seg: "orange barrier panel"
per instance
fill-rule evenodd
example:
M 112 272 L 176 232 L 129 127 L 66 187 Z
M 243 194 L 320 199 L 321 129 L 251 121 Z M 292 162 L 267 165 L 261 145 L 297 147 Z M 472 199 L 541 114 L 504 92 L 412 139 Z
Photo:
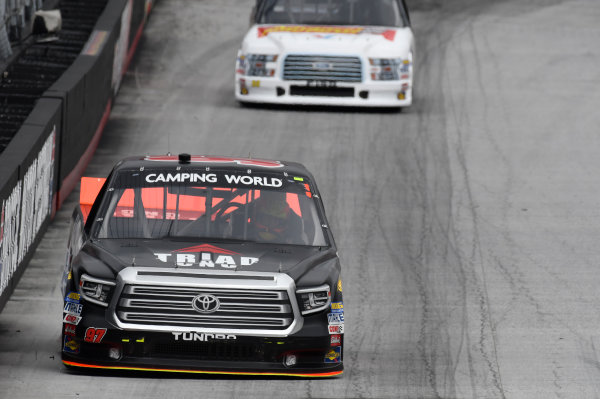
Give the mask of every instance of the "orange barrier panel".
M 80 199 L 80 207 L 83 215 L 84 223 L 85 223 L 97 196 L 105 182 L 106 178 L 83 177 L 81 178 Z

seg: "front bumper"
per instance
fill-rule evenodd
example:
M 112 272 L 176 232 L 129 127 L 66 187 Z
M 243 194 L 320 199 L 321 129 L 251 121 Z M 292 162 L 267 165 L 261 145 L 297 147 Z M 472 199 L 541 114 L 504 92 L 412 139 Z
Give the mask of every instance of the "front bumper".
M 64 364 L 71 367 L 100 369 L 210 374 L 263 375 L 306 377 L 332 377 L 342 374 L 343 370 L 342 352 L 343 334 L 333 347 L 331 336 L 274 338 L 261 337 L 225 336 L 215 340 L 210 334 L 177 333 L 177 340 L 174 333 L 135 331 L 126 331 L 109 328 L 100 343 L 86 342 L 85 337 L 89 328 L 99 329 L 97 322 L 87 323 L 84 318 L 73 335 L 64 335 L 62 358 Z M 292 355 L 295 357 L 295 365 L 285 365 Z M 94 327 L 87 326 L 94 323 Z
M 125 268 L 119 274 L 111 303 L 106 307 L 86 301 L 81 295 L 71 291 L 65 298 L 62 356 L 63 363 L 70 367 L 103 369 L 215 374 L 268 375 L 307 377 L 333 377 L 343 372 L 343 308 L 341 292 L 335 292 L 330 308 L 301 317 L 296 301 L 294 281 L 285 274 L 239 272 L 226 274 L 206 271 L 188 271 L 183 274 L 179 271 L 138 268 Z M 224 319 L 217 310 L 213 319 L 190 323 L 188 318 L 198 317 L 187 313 L 192 308 L 191 299 L 184 300 L 183 308 L 168 298 L 186 296 L 191 288 L 193 294 L 202 290 L 219 295 L 223 312 L 232 304 L 227 300 L 232 298 L 238 307 L 254 304 L 253 292 L 263 299 L 274 293 L 282 294 L 276 302 L 290 308 L 280 315 L 292 314 L 295 320 L 286 328 L 258 328 L 245 322 L 244 314 L 256 314 L 233 311 Z M 213 326 L 216 320 L 232 320 L 237 327 Z M 156 296 L 152 296 L 156 289 L 167 289 L 170 295 Z M 246 296 L 243 305 L 234 298 L 241 292 Z M 152 315 L 162 316 L 151 323 L 143 324 Z M 271 319 L 255 317 L 251 320 L 266 321 Z M 119 318 L 133 318 L 128 323 Z M 284 302 L 285 294 L 289 295 L 289 302 Z
M 387 81 L 352 83 L 336 83 L 334 87 L 326 82 L 295 81 L 285 80 L 275 77 L 264 78 L 253 76 L 247 76 L 237 73 L 235 80 L 235 95 L 237 100 L 241 102 L 254 103 L 312 105 L 348 106 L 371 107 L 406 107 L 412 105 L 412 79 L 394 81 Z

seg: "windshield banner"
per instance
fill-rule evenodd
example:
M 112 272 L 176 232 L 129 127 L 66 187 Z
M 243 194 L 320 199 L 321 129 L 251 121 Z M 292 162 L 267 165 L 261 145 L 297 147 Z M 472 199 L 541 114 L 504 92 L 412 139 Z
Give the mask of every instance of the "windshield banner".
M 282 25 L 278 26 L 267 26 L 258 28 L 258 37 L 265 37 L 272 33 L 286 32 L 291 33 L 313 33 L 336 34 L 364 34 L 362 33 L 380 35 L 391 42 L 395 39 L 396 31 L 392 29 L 388 29 L 360 27 L 323 26 L 291 25 Z

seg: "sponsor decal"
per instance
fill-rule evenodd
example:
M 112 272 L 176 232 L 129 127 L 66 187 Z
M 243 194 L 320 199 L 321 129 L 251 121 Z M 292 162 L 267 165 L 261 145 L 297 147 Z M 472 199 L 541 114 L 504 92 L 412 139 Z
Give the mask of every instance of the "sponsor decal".
M 332 302 L 331 305 L 331 309 L 332 313 L 343 313 L 343 303 L 341 302 Z
M 328 326 L 329 334 L 343 334 L 344 332 L 344 325 L 330 325 Z
M 340 346 L 341 344 L 341 335 L 337 334 L 335 334 L 330 336 L 331 338 L 330 343 L 331 341 L 331 346 Z
M 354 35 L 361 34 L 370 34 L 381 35 L 387 40 L 391 41 L 395 40 L 396 30 L 390 29 L 355 27 L 327 26 L 287 25 L 260 27 L 258 27 L 258 37 L 260 38 L 265 37 L 272 33 L 280 33 L 284 32 L 289 33 L 315 33 L 317 38 L 328 39 L 333 38 L 335 34 L 350 34 Z M 326 34 L 325 36 L 320 34 Z
M 280 25 L 280 26 L 258 27 L 258 37 L 265 37 L 272 33 L 286 32 L 291 33 L 318 33 L 341 34 L 359 34 L 364 31 L 364 27 L 350 27 L 328 26 L 315 26 L 293 25 Z
M 66 335 L 70 335 L 74 336 L 76 333 L 76 326 L 71 324 L 65 324 L 64 327 L 64 334 Z
M 64 352 L 78 354 L 80 351 L 80 344 L 76 341 L 74 337 L 69 335 L 65 335 L 64 339 L 63 350 Z
M 84 339 L 85 342 L 96 343 L 101 343 L 102 340 L 106 333 L 107 329 L 105 328 L 100 328 L 88 327 L 85 332 Z
M 191 183 L 217 183 L 219 180 L 219 175 L 212 173 L 190 173 L 182 172 L 180 173 L 151 173 L 145 176 L 145 181 L 149 183 L 182 183 L 186 182 Z M 228 184 L 251 186 L 270 187 L 279 188 L 283 186 L 283 182 L 280 178 L 243 175 L 236 175 L 224 174 L 223 177 Z
M 70 315 L 80 316 L 82 312 L 83 308 L 83 305 L 78 303 L 66 302 L 64 307 L 63 312 Z
M 172 332 L 175 341 L 194 341 L 207 342 L 210 340 L 235 340 L 237 339 L 236 335 L 224 334 L 201 333 L 189 332 Z
M 78 325 L 82 318 L 82 317 L 74 315 L 68 314 L 66 314 L 63 320 L 64 323 L 75 324 L 73 325 Z
M 18 249 L 20 226 L 20 220 L 19 216 L 21 209 L 21 202 L 22 182 L 18 182 L 7 199 L 2 202 L 2 213 L 4 216 L 3 237 L 0 243 L 0 262 L 2 266 L 0 269 L 1 276 L 0 281 L 0 294 L 7 287 L 10 280 L 19 263 L 18 258 Z
M 19 244 L 19 264 L 23 261 L 38 233 L 42 225 L 51 213 L 52 193 L 52 187 L 54 167 L 54 151 L 56 131 L 56 125 L 45 142 L 37 157 L 29 167 L 23 179 L 23 190 L 21 220 L 21 232 Z
M 56 130 L 56 126 L 47 138 L 37 156 L 27 168 L 23 177 L 12 190 L 8 198 L 2 201 L 1 211 L 2 237 L 0 241 L 0 293 L 4 291 L 17 268 L 25 258 L 37 236 L 42 225 L 48 218 L 51 212 L 54 165 L 54 155 Z
M 178 250 L 173 253 L 154 253 L 157 259 L 165 263 L 174 262 L 177 266 L 186 267 L 197 266 L 203 268 L 213 268 L 216 266 L 227 269 L 234 269 L 240 266 L 250 266 L 258 262 L 260 258 L 240 256 L 238 253 L 213 246 L 205 244 L 197 246 L 191 247 Z
M 334 347 L 336 348 L 331 348 L 326 354 L 324 360 L 325 363 L 339 363 L 341 359 L 341 347 Z
M 334 34 L 326 34 L 324 35 L 320 34 L 316 34 L 315 37 L 322 39 L 331 39 L 336 37 L 336 35 Z
M 65 297 L 65 302 L 76 303 L 76 304 L 80 303 L 80 294 L 76 292 L 69 292 Z
M 342 281 L 343 280 L 339 279 L 337 284 L 337 288 L 338 292 L 342 293 Z
M 185 182 L 196 183 L 200 182 L 205 183 L 217 183 L 218 179 L 216 174 L 212 173 L 171 173 L 163 174 L 165 173 L 156 174 L 148 174 L 145 178 L 146 182 L 151 183 L 164 182 L 162 183 L 179 182 L 177 183 Z
M 273 187 L 277 188 L 282 187 L 283 183 L 282 180 L 274 177 L 269 178 L 265 177 L 256 176 L 240 175 L 228 175 L 224 175 L 226 182 L 232 184 L 240 184 L 248 186 L 252 186 Z
M 329 313 L 328 316 L 328 321 L 329 325 L 340 325 L 344 324 L 344 314 L 342 313 Z
M 240 159 L 225 157 L 196 156 L 191 156 L 191 162 L 218 163 L 234 163 L 245 166 L 254 166 L 272 168 L 277 168 L 285 166 L 278 161 L 272 161 L 257 159 Z M 150 161 L 178 161 L 178 156 L 148 156 L 143 159 L 145 160 Z

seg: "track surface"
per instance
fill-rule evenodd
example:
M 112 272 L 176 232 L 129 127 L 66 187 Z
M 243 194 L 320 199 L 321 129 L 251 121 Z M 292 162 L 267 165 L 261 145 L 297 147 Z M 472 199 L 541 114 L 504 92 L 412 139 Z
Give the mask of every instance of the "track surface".
M 316 174 L 343 260 L 346 319 L 345 375 L 335 380 L 242 379 L 151 375 L 75 374 L 66 371 L 59 361 L 61 302 L 59 284 L 70 215 L 79 195 L 74 191 L 50 227 L 12 299 L 0 315 L 0 398 L 124 397 L 156 398 L 201 396 L 220 398 L 308 397 L 329 398 L 600 398 L 600 294 L 599 252 L 600 232 L 599 81 L 600 5 L 596 0 L 413 1 L 412 16 L 418 44 L 416 105 L 402 113 L 372 111 L 242 108 L 233 101 L 233 60 L 247 24 L 251 0 L 162 0 L 157 3 L 135 59 L 126 77 L 98 151 L 86 175 L 105 176 L 115 161 L 130 154 L 184 152 L 277 158 L 301 161 Z

